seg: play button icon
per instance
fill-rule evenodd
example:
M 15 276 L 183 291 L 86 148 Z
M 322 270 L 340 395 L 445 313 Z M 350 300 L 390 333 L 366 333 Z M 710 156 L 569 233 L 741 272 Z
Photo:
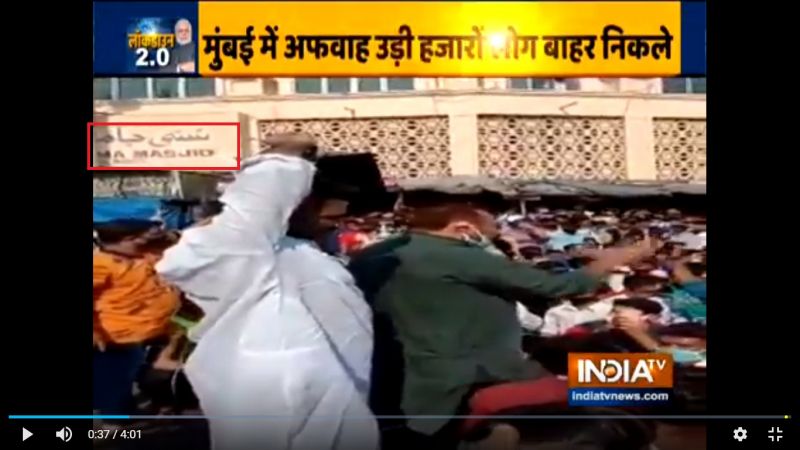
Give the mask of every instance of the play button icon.
M 24 428 L 22 428 L 22 441 L 24 441 L 31 437 L 33 434 L 28 430 Z

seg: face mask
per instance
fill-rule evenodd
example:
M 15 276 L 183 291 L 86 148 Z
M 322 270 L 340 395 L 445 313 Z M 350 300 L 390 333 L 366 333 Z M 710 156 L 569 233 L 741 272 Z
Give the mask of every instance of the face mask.
M 674 362 L 680 364 L 690 364 L 698 362 L 703 360 L 704 356 L 701 352 L 676 348 L 669 350 L 672 355 Z
M 323 251 L 324 252 L 330 255 L 338 255 L 341 249 L 338 243 L 339 237 L 339 230 L 333 229 L 325 233 L 325 237 L 321 240 L 320 246 Z

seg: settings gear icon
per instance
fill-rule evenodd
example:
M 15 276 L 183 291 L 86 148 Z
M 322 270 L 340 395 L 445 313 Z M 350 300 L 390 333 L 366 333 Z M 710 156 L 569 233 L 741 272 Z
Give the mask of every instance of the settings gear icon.
M 741 442 L 747 439 L 747 430 L 741 427 L 736 428 L 733 433 L 733 438 L 739 442 Z

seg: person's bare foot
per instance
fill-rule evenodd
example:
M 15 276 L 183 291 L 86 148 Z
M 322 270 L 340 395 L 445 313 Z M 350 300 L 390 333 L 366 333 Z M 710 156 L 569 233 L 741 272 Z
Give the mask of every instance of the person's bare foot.
M 519 447 L 520 435 L 517 429 L 510 425 L 506 424 L 497 424 L 492 427 L 490 434 L 484 439 L 476 443 L 475 448 L 477 450 L 517 450 Z

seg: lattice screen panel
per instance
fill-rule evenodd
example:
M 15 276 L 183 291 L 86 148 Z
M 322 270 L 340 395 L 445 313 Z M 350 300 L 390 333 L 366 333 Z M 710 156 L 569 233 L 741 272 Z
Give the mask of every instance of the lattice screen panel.
M 626 178 L 626 160 L 623 118 L 483 115 L 478 117 L 479 164 L 481 174 L 506 178 L 577 180 L 620 180 Z
M 657 179 L 667 181 L 705 181 L 707 164 L 706 159 L 706 121 L 702 119 L 671 119 L 661 118 L 654 120 L 655 152 L 656 159 Z
M 175 184 L 173 176 L 170 172 L 156 172 L 144 173 L 129 172 L 125 173 L 97 173 L 93 174 L 93 197 L 102 197 L 143 196 L 172 197 L 178 195 L 178 188 Z
M 420 178 L 446 176 L 451 174 L 450 163 L 449 124 L 447 117 L 398 117 L 394 118 L 325 119 L 263 121 L 259 123 L 259 135 L 261 139 L 272 134 L 299 132 L 309 133 L 319 140 L 320 149 L 324 152 L 339 153 L 353 153 L 370 152 L 376 155 L 378 163 L 384 177 L 394 179 Z

